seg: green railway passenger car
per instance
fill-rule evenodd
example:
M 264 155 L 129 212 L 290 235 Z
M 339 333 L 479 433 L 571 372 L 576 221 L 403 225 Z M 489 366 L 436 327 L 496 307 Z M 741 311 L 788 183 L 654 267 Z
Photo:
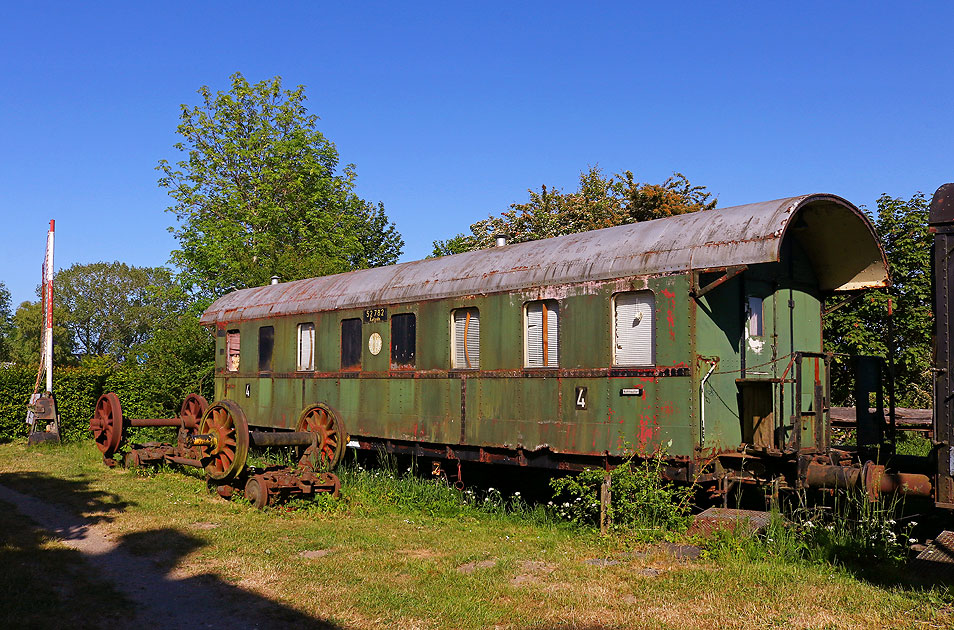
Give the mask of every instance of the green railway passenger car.
M 426 260 L 235 291 L 217 300 L 201 318 L 216 334 L 215 397 L 241 407 L 250 426 L 268 430 L 312 430 L 316 418 L 339 456 L 344 443 L 430 457 L 569 469 L 615 464 L 630 452 L 665 454 L 672 479 L 718 481 L 733 473 L 793 482 L 798 461 L 838 465 L 829 455 L 828 358 L 822 348 L 822 305 L 825 294 L 888 286 L 887 264 L 871 223 L 853 204 L 833 195 L 819 194 L 714 210 Z

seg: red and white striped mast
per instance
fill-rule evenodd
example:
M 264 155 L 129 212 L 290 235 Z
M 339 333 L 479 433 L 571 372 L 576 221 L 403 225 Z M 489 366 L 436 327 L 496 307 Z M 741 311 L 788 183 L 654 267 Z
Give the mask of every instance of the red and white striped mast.
M 50 220 L 46 251 L 43 265 L 41 291 L 42 322 L 41 339 L 41 355 L 34 390 L 29 402 L 26 422 L 30 427 L 28 446 L 45 442 L 60 443 L 59 417 L 52 391 L 53 339 L 52 329 L 53 323 L 53 276 L 54 220 Z M 41 380 L 45 370 L 46 376 L 44 390 L 40 390 Z
M 52 392 L 53 342 L 53 270 L 54 248 L 54 231 L 55 221 L 50 219 L 43 273 L 43 297 L 44 317 L 43 340 L 43 357 L 41 361 L 41 368 L 45 364 L 46 374 L 45 392 Z

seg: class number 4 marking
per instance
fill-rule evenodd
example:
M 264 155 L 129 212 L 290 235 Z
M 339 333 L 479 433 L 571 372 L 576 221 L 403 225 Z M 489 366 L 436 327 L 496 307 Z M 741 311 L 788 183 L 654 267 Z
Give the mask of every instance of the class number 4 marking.
M 250 389 L 250 384 L 246 384 L 245 389 L 245 393 L 246 397 L 250 397 L 251 390 Z
M 587 387 L 575 387 L 575 393 L 576 403 L 575 405 L 577 410 L 585 410 L 587 406 Z

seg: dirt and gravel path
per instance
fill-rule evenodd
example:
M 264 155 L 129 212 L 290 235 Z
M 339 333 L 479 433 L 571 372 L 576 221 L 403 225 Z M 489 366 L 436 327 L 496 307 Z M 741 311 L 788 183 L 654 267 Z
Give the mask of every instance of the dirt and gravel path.
M 134 604 L 137 614 L 124 622 L 123 627 L 134 628 L 161 627 L 165 629 L 221 629 L 288 627 L 287 619 L 273 621 L 256 607 L 255 596 L 251 594 L 243 607 L 238 590 L 215 579 L 185 575 L 174 569 L 167 572 L 159 568 L 153 559 L 131 554 L 110 537 L 106 528 L 42 500 L 0 485 L 0 500 L 15 506 L 18 511 L 69 547 L 78 551 L 94 570 Z M 90 611 L 90 620 L 96 623 L 97 611 Z

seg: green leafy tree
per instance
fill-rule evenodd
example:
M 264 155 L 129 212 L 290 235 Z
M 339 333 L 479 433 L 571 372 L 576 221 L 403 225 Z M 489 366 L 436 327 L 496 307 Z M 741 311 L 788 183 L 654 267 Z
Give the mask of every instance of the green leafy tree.
M 211 400 L 213 396 L 214 350 L 214 339 L 210 331 L 199 325 L 199 315 L 202 309 L 200 304 L 194 304 L 183 312 L 170 314 L 148 339 L 134 348 L 136 369 L 144 373 L 157 400 L 161 400 L 166 406 L 180 404 L 187 393 L 201 393 Z
M 874 221 L 889 263 L 892 285 L 889 289 L 864 292 L 858 299 L 830 311 L 825 318 L 826 349 L 838 353 L 891 357 L 894 363 L 896 404 L 902 407 L 927 407 L 931 406 L 933 377 L 931 370 L 933 317 L 933 301 L 931 283 L 931 253 L 932 239 L 927 226 L 929 203 L 920 192 L 908 200 L 882 195 L 877 202 L 877 217 Z M 852 404 L 852 376 L 849 361 L 840 357 L 833 374 L 833 399 L 835 403 Z M 828 301 L 827 308 L 837 307 L 845 298 L 836 296 Z M 889 299 L 894 315 L 889 319 Z
M 12 316 L 11 325 L 12 329 L 9 338 L 9 359 L 19 365 L 38 367 L 40 358 L 43 317 L 41 302 L 23 301 Z M 76 361 L 73 352 L 73 334 L 63 323 L 69 314 L 54 302 L 53 317 L 53 366 L 75 365 Z
M 73 336 L 73 350 L 81 356 L 109 356 L 118 361 L 123 361 L 130 349 L 148 339 L 168 315 L 181 312 L 187 304 L 187 296 L 174 281 L 169 270 L 161 267 L 137 267 L 118 262 L 99 262 L 88 264 L 76 264 L 55 274 L 54 304 L 63 310 L 64 317 L 61 321 Z
M 6 362 L 10 360 L 10 338 L 12 331 L 12 322 L 11 295 L 4 282 L 0 282 L 0 362 Z
M 336 147 L 316 128 L 317 117 L 306 112 L 304 85 L 292 90 L 282 89 L 280 76 L 251 85 L 239 72 L 231 76 L 231 90 L 214 93 L 204 85 L 198 92 L 203 102 L 195 107 L 183 105 L 178 132 L 184 140 L 174 145 L 186 158 L 173 164 L 162 159 L 157 167 L 163 174 L 159 182 L 176 202 L 168 210 L 175 213 L 180 226 L 171 230 L 180 244 L 170 258 L 181 271 L 181 280 L 203 297 L 215 297 L 235 289 L 266 284 L 273 274 L 292 280 L 396 262 L 404 244 L 393 223 L 388 220 L 382 204 L 373 204 L 355 195 L 356 172 L 352 164 L 338 172 L 339 156 Z
M 542 186 L 539 191 L 528 190 L 530 199 L 524 203 L 515 203 L 499 216 L 491 216 L 472 225 L 470 234 L 459 234 L 447 240 L 434 242 L 433 256 L 447 255 L 493 246 L 495 234 L 507 234 L 509 242 L 524 242 L 715 208 L 716 202 L 704 186 L 693 186 L 683 174 L 676 173 L 661 184 L 638 183 L 630 170 L 612 177 L 605 175 L 597 165 L 580 174 L 578 190 L 566 194 L 557 188 Z

